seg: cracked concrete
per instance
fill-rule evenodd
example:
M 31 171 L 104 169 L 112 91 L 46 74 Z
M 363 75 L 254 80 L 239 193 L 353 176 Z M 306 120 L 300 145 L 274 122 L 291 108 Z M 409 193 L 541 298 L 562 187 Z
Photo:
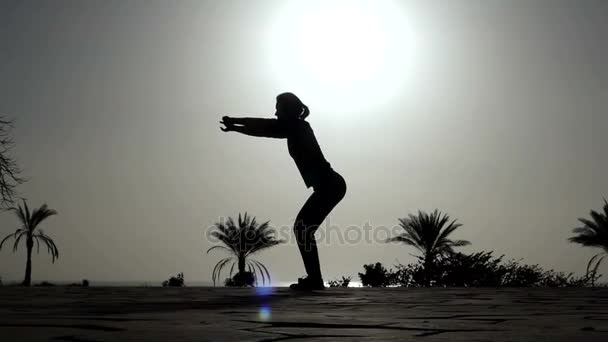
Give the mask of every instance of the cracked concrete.
M 174 289 L 160 288 L 20 288 L 0 287 L 0 335 L 3 341 L 76 341 L 90 342 L 107 341 L 277 341 L 300 340 L 333 341 L 387 340 L 454 341 L 568 341 L 578 338 L 588 341 L 605 341 L 608 337 L 608 289 L 487 289 L 367 289 L 363 288 L 329 289 L 308 294 L 292 292 L 285 288 L 263 289 L 191 288 Z

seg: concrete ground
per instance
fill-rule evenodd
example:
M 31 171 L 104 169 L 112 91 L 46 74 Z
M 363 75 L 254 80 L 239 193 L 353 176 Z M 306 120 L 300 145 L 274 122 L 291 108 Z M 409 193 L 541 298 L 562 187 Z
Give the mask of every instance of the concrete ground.
M 329 289 L 308 294 L 292 292 L 285 288 L 234 289 L 220 288 L 71 288 L 67 287 L 29 288 L 2 287 L 0 291 L 0 341 L 19 341 L 271 341 L 294 340 L 343 341 L 377 340 L 412 341 L 574 341 L 608 341 L 608 289 L 369 289 L 363 288 Z

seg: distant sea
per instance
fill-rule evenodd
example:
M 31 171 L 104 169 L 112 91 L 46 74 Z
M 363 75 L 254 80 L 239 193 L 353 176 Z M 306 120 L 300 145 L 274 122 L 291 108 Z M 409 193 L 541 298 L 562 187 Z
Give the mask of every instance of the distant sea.
M 89 286 L 96 287 L 162 287 L 163 280 L 153 281 L 99 281 L 91 279 L 88 279 L 89 283 Z M 39 284 L 43 282 L 47 282 L 56 285 L 82 284 L 82 280 L 67 281 L 43 280 L 33 280 L 31 284 L 35 285 Z M 213 282 L 186 282 L 186 286 L 199 287 L 206 287 L 213 286 Z M 3 280 L 3 284 L 6 285 L 18 284 L 21 283 L 21 280 Z
M 163 280 L 153 281 L 98 281 L 89 279 L 89 285 L 92 287 L 162 287 Z M 190 282 L 186 281 L 186 287 L 212 287 L 214 286 L 212 282 L 196 281 Z M 54 281 L 52 280 L 47 282 L 57 285 L 81 284 L 82 280 L 66 281 Z M 272 287 L 288 287 L 293 282 L 280 282 L 271 284 Z M 22 281 L 16 280 L 3 280 L 4 285 L 11 285 L 18 284 Z M 351 282 L 349 287 L 361 287 L 361 282 Z M 46 280 L 35 280 L 32 282 L 34 285 L 39 284 Z M 218 284 L 218 286 L 222 286 L 224 284 Z
M 102 286 L 129 287 L 162 287 L 162 281 L 145 281 L 123 282 L 101 281 L 98 282 L 94 281 L 90 281 L 90 286 Z M 191 287 L 212 287 L 214 286 L 212 282 L 186 282 L 186 286 Z M 279 282 L 271 284 L 272 287 L 289 287 L 293 282 Z M 351 282 L 348 287 L 362 287 L 362 284 L 359 282 Z M 219 287 L 224 284 L 218 284 Z
M 153 281 L 101 281 L 89 280 L 90 286 L 111 287 L 162 287 L 163 280 Z M 186 286 L 199 287 L 206 287 L 213 286 L 213 282 L 200 282 L 195 281 L 191 282 L 186 282 Z

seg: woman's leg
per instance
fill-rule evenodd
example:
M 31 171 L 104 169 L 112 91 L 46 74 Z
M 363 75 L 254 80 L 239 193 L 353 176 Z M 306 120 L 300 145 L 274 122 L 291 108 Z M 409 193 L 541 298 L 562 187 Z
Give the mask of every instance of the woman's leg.
M 337 173 L 333 181 L 325 186 L 315 190 L 306 202 L 297 216 L 294 228 L 295 235 L 308 277 L 312 280 L 322 281 L 318 251 L 314 234 L 320 225 L 345 195 L 346 187 L 344 181 Z
M 314 234 L 324 218 L 322 217 L 323 201 L 323 197 L 317 192 L 313 192 L 300 211 L 296 219 L 294 226 L 294 231 L 296 239 L 308 277 L 312 279 L 321 279 L 318 251 Z

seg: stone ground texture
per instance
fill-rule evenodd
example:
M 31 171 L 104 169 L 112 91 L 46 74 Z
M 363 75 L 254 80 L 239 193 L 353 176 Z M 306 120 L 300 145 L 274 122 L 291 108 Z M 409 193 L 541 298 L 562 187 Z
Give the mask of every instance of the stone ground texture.
M 479 289 L 408 289 L 404 288 L 376 289 L 359 288 L 333 289 L 311 293 L 295 293 L 285 288 L 236 289 L 220 288 L 74 288 L 66 287 L 33 288 L 0 287 L 0 341 L 19 341 L 277 341 L 300 340 L 331 341 L 389 340 L 400 341 L 571 341 L 608 341 L 608 289 L 579 288 L 575 289 Z

